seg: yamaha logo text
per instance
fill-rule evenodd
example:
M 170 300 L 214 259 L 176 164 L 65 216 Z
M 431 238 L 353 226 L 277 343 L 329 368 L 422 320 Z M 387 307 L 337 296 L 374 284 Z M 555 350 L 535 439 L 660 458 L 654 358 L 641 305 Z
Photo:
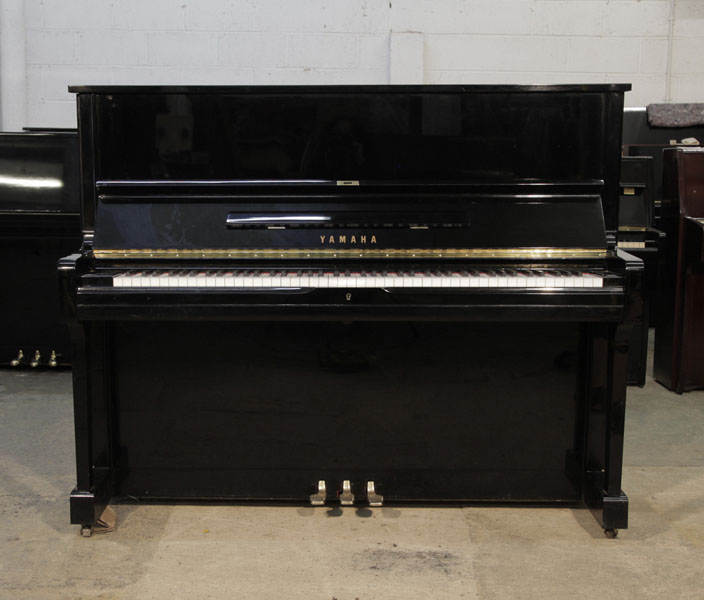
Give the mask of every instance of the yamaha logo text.
M 320 242 L 324 245 L 337 245 L 344 244 L 353 245 L 364 244 L 368 245 L 377 244 L 377 240 L 375 235 L 368 236 L 366 235 L 353 235 L 349 236 L 345 235 L 320 235 Z

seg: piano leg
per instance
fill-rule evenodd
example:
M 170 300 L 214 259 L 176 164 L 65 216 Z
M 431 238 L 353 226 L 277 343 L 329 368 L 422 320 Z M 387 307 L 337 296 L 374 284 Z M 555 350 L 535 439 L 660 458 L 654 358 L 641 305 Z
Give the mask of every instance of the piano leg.
M 113 453 L 110 446 L 109 391 L 105 383 L 106 364 L 105 349 L 105 323 L 84 323 L 72 321 L 68 323 L 75 359 L 73 365 L 74 415 L 77 473 L 77 485 L 70 495 L 70 513 L 71 523 L 81 525 L 83 535 L 89 535 L 110 501 L 114 489 L 112 459 Z
M 584 499 L 609 537 L 615 537 L 619 529 L 628 528 L 628 498 L 621 489 L 626 390 L 625 382 L 627 371 L 628 352 L 631 325 L 598 325 L 592 340 L 592 361 L 590 395 L 588 399 L 586 475 Z

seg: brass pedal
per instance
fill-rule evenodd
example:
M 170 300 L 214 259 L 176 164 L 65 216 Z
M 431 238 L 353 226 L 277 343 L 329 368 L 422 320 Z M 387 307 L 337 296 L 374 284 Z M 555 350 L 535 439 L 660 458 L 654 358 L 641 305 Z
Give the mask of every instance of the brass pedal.
M 35 368 L 39 366 L 39 362 L 41 358 L 40 350 L 36 350 L 33 357 L 32 361 L 30 363 L 31 368 Z
M 367 481 L 367 499 L 370 506 L 383 506 L 384 499 L 382 495 L 376 493 L 374 481 Z
M 344 480 L 343 482 L 342 491 L 339 496 L 341 506 L 342 505 L 353 505 L 354 503 L 355 497 L 351 490 L 351 484 L 350 480 Z
M 52 350 L 50 356 L 50 358 L 48 364 L 49 367 L 53 368 L 57 367 L 58 364 L 56 351 Z
M 10 364 L 13 368 L 14 367 L 20 366 L 24 358 L 24 355 L 22 350 L 20 349 L 16 358 L 12 360 L 11 360 Z
M 320 506 L 325 504 L 327 498 L 326 485 L 325 480 L 318 480 L 318 489 L 317 493 L 312 494 L 309 496 L 310 504 L 314 506 Z

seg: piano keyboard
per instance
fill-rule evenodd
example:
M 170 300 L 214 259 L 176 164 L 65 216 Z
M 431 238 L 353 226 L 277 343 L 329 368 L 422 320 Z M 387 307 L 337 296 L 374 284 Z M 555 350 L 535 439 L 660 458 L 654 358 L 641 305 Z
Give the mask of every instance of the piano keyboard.
M 211 270 L 160 270 L 130 271 L 118 274 L 111 279 L 115 288 L 225 288 L 229 289 L 252 288 L 596 288 L 603 287 L 603 277 L 597 273 L 565 270 L 530 269 L 442 270 L 407 270 L 385 271 L 309 269 L 299 270 Z
M 630 248 L 632 249 L 637 248 L 646 248 L 646 241 L 618 241 L 618 247 L 623 249 Z

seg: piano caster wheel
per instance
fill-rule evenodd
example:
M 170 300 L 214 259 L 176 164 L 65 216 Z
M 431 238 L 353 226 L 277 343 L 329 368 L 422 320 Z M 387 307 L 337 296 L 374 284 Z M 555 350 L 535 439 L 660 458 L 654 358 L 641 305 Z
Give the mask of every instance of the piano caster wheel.
M 325 480 L 318 480 L 318 492 L 311 495 L 309 497 L 310 504 L 314 506 L 320 506 L 325 504 L 327 496 Z
M 24 359 L 24 355 L 22 350 L 19 350 L 17 357 L 10 362 L 11 367 L 16 367 L 20 365 Z
M 92 535 L 93 529 L 92 525 L 82 525 L 81 528 L 81 536 L 84 537 L 91 537 Z
M 49 362 L 48 363 L 49 367 L 53 368 L 57 367 L 58 363 L 57 360 L 57 356 L 56 352 L 52 349 L 50 356 Z
M 30 364 L 31 367 L 34 368 L 38 367 L 41 356 L 39 350 L 36 350 L 34 354 L 33 358 Z
M 354 504 L 355 497 L 351 490 L 351 484 L 350 480 L 343 480 L 343 487 L 342 491 L 339 496 L 340 504 L 344 506 L 350 506 Z
M 605 529 L 604 532 L 607 538 L 611 539 L 615 539 L 616 538 L 618 534 L 618 530 L 616 529 Z

